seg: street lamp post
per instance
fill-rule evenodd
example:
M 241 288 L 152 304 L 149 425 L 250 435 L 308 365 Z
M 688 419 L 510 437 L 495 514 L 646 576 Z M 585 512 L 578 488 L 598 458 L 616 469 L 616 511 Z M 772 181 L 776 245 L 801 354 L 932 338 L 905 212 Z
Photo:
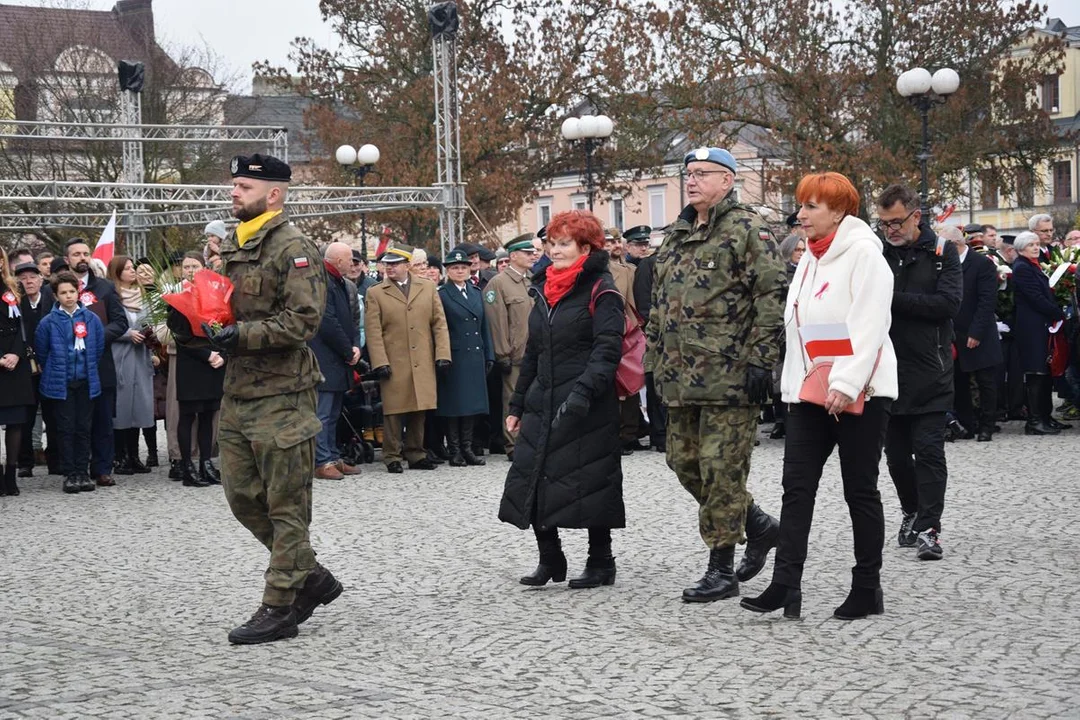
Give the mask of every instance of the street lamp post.
M 595 191 L 592 166 L 592 157 L 594 149 L 600 146 L 613 132 L 613 121 L 606 115 L 586 115 L 580 118 L 572 117 L 565 120 L 561 127 L 561 133 L 564 139 L 572 144 L 581 140 L 584 149 L 585 157 L 585 172 L 586 188 L 589 210 L 593 212 Z
M 380 160 L 380 151 L 374 144 L 366 144 L 357 149 L 349 145 L 342 145 L 336 151 L 335 157 L 338 163 L 354 173 L 359 187 L 363 187 L 366 175 L 374 170 L 374 165 Z M 361 253 L 366 262 L 367 258 L 366 213 L 361 212 Z
M 928 179 L 928 162 L 931 157 L 930 148 L 928 116 L 930 108 L 937 104 L 945 103 L 948 95 L 953 94 L 959 88 L 960 80 L 958 73 L 950 68 L 941 68 L 933 74 L 923 68 L 915 68 L 902 73 L 897 79 L 896 88 L 900 95 L 908 99 L 921 113 L 922 144 L 920 153 L 916 156 L 920 163 L 921 176 L 920 187 L 921 213 L 923 218 L 929 218 Z

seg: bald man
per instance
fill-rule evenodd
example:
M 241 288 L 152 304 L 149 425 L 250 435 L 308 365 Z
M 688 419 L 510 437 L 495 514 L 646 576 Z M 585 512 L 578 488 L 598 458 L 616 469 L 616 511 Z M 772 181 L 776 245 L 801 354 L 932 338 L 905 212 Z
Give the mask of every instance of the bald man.
M 327 246 L 324 255 L 328 281 L 326 307 L 318 331 L 309 343 L 318 360 L 324 380 L 317 387 L 317 414 L 323 427 L 316 439 L 314 478 L 329 480 L 340 480 L 346 475 L 359 475 L 359 469 L 344 463 L 337 447 L 337 425 L 342 409 L 345 393 L 352 387 L 353 367 L 359 363 L 360 350 L 355 343 L 358 331 L 349 294 L 356 295 L 345 276 L 352 266 L 352 248 L 344 243 L 335 242 Z

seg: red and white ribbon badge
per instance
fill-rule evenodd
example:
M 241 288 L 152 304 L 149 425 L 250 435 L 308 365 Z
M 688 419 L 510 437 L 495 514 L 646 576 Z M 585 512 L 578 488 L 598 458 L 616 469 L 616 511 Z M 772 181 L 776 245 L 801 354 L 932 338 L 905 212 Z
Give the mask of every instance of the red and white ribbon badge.
M 9 290 L 2 295 L 3 300 L 8 306 L 8 318 L 16 318 L 20 317 L 19 302 L 14 293 Z
M 85 322 L 79 321 L 74 324 L 74 337 L 75 335 L 74 348 L 77 351 L 85 351 L 85 339 L 87 336 L 87 327 Z
M 88 307 L 92 305 L 97 302 L 97 297 L 93 292 L 89 291 L 85 291 L 81 293 L 79 299 L 84 307 Z

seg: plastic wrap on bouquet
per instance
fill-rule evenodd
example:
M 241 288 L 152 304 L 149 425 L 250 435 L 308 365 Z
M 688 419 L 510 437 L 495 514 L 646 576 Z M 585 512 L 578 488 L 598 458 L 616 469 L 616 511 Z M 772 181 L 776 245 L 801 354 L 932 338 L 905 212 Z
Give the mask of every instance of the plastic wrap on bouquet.
M 203 269 L 196 272 L 191 281 L 184 281 L 179 292 L 163 295 L 161 299 L 171 307 L 183 314 L 190 324 L 194 335 L 201 337 L 207 337 L 201 326 L 204 322 L 214 328 L 235 323 L 230 303 L 234 287 L 229 279 L 211 270 Z

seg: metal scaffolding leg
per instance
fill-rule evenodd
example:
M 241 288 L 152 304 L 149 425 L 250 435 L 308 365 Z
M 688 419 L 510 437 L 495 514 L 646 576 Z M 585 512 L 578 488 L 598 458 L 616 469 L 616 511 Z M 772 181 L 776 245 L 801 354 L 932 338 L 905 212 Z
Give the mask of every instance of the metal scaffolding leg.
M 460 138 L 460 112 L 456 62 L 458 18 L 456 2 L 434 2 L 429 11 L 429 22 L 433 38 L 433 68 L 435 96 L 438 183 L 444 193 L 444 205 L 440 215 L 440 240 L 443 257 L 453 247 L 464 241 L 464 214 L 466 207 L 463 185 L 461 181 Z
M 144 162 L 141 123 L 141 93 L 122 89 L 121 94 L 121 122 L 128 126 L 124 131 L 125 135 L 129 140 L 124 142 L 122 148 L 122 164 L 123 182 L 132 185 L 141 185 L 144 181 L 145 167 Z M 144 220 L 145 206 L 140 203 L 132 203 L 127 206 L 128 222 L 129 229 L 125 237 L 126 253 L 134 258 L 145 257 L 147 250 L 147 232 Z

